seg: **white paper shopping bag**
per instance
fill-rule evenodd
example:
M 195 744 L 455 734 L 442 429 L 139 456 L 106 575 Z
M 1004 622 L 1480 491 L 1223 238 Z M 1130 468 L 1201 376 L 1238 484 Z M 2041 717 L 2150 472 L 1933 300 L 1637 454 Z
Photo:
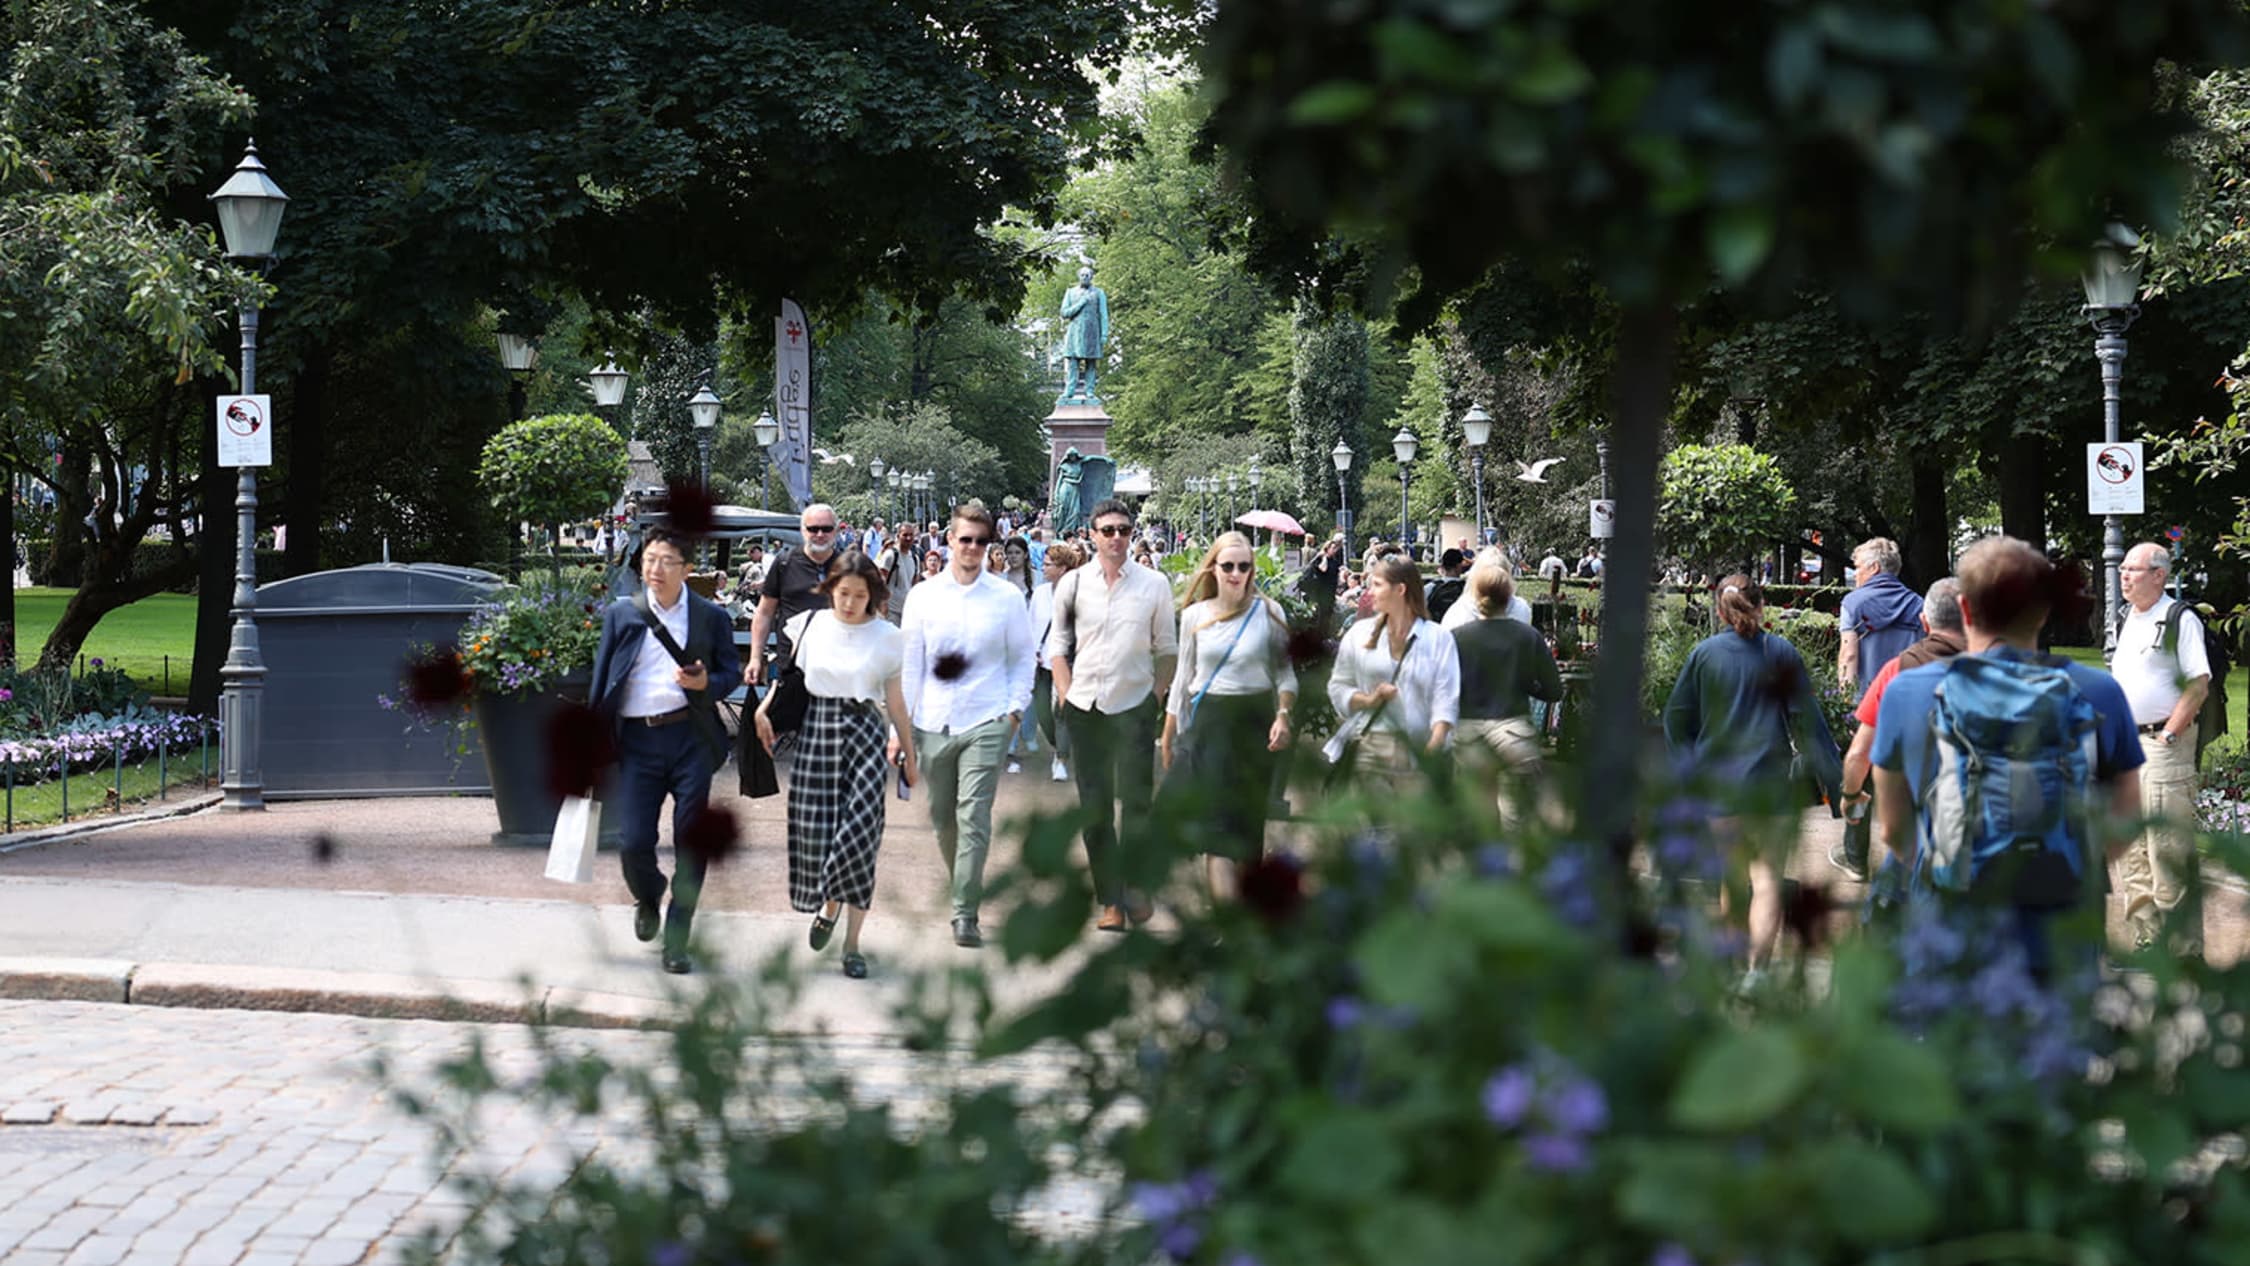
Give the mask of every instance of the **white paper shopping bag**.
M 584 884 L 591 881 L 600 828 L 600 806 L 598 801 L 582 796 L 568 796 L 563 801 L 559 810 L 545 870 L 545 878 L 567 883 Z

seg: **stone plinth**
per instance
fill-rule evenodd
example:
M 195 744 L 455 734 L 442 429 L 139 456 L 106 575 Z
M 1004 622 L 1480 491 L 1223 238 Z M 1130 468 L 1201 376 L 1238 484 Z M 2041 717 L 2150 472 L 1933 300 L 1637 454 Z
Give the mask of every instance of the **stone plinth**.
M 1076 448 L 1083 458 L 1107 454 L 1106 435 L 1113 421 L 1099 403 L 1058 403 L 1044 421 L 1050 440 L 1050 459 L 1047 486 L 1051 493 L 1060 463 L 1071 448 Z

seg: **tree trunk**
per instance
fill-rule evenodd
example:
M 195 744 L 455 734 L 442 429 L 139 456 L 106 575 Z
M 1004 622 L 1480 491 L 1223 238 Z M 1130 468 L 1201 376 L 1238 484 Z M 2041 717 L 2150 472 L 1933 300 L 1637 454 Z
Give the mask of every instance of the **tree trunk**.
M 288 532 L 283 561 L 284 575 L 293 576 L 314 572 L 320 568 L 321 507 L 325 473 L 327 389 L 333 357 L 328 344 L 312 348 L 297 375 L 291 399 L 288 457 L 289 471 L 283 509 Z
M 194 564 L 185 557 L 176 555 L 171 565 L 131 579 L 133 558 L 141 546 L 137 540 L 104 546 L 91 554 L 90 567 L 93 574 L 73 593 L 43 647 L 38 661 L 42 667 L 67 667 L 76 658 L 86 638 L 108 613 L 168 589 L 191 576 Z
M 2003 532 L 2045 552 L 2047 540 L 2045 521 L 2045 466 L 2048 456 L 2039 444 L 2025 440 L 2001 445 L 1998 456 L 1997 481 Z
M 1946 493 L 1946 469 L 1935 456 L 1922 450 L 1909 454 L 1912 506 L 1908 527 L 1908 538 L 1903 544 L 1902 581 L 1920 593 L 1950 572 L 1951 525 Z
M 201 482 L 200 529 L 197 535 L 198 596 L 192 673 L 188 695 L 190 711 L 206 716 L 216 716 L 221 684 L 220 671 L 228 649 L 231 627 L 230 615 L 236 548 L 234 507 L 235 471 L 215 465 L 215 456 L 206 445 Z
M 4 488 L 0 488 L 0 561 L 5 561 L 10 569 L 10 580 L 0 598 L 0 665 L 11 667 L 17 663 L 16 612 L 14 570 L 17 548 L 15 502 L 15 477 L 11 473 Z
M 1609 452 L 1617 514 L 1604 568 L 1601 639 L 1583 773 L 1582 820 L 1591 836 L 1606 847 L 1621 879 L 1629 855 L 1646 726 L 1641 707 L 1659 451 L 1672 383 L 1676 314 L 1669 306 L 1651 305 L 1628 310 L 1621 320 L 1612 379 L 1613 411 Z

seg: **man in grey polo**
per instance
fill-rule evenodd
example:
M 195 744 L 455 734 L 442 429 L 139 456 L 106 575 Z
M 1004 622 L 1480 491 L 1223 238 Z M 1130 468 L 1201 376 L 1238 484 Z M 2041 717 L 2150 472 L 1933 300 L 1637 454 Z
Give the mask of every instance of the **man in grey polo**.
M 1045 650 L 1075 752 L 1072 770 L 1085 820 L 1083 836 L 1100 910 L 1098 930 L 1119 932 L 1150 917 L 1153 908 L 1145 897 L 1127 890 L 1122 880 L 1118 811 L 1133 842 L 1149 821 L 1155 781 L 1155 745 L 1162 699 L 1169 691 L 1177 655 L 1177 622 L 1170 583 L 1160 574 L 1127 558 L 1133 542 L 1133 515 L 1122 502 L 1110 498 L 1097 504 L 1090 515 L 1096 558 L 1058 582 L 1052 627 Z
M 952 926 L 956 944 L 969 949 L 981 944 L 978 914 L 995 797 L 1007 742 L 1030 703 L 1037 651 L 1022 590 L 986 569 L 986 557 L 996 538 L 995 522 L 986 507 L 972 501 L 956 510 L 951 525 L 951 558 L 946 570 L 912 587 L 900 620 L 904 641 L 902 684 L 932 819 L 952 880 Z

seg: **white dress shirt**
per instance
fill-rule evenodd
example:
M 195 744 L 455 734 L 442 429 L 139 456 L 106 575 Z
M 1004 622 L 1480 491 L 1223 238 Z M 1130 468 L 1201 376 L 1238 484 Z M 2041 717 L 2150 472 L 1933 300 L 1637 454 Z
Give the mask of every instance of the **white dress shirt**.
M 678 665 L 652 631 L 645 631 L 620 701 L 619 714 L 628 718 L 663 715 L 688 706 L 688 698 L 676 679 Z M 683 587 L 677 602 L 669 610 L 658 604 L 651 592 L 648 605 L 677 644 L 685 649 L 688 642 L 689 592 Z
M 964 586 L 949 569 L 915 586 L 908 594 L 901 623 L 904 640 L 902 683 L 909 714 L 916 728 L 933 732 L 958 732 L 1029 708 L 1036 654 L 1023 590 L 989 572 L 980 572 L 975 581 Z M 951 654 L 961 658 L 961 671 L 950 680 L 940 679 L 935 671 L 940 659 Z
M 1157 661 L 1177 656 L 1177 637 L 1171 585 L 1159 572 L 1127 560 L 1114 583 L 1107 580 L 1098 557 L 1059 581 L 1052 626 L 1042 656 L 1047 663 L 1065 655 L 1074 632 L 1076 652 L 1070 657 L 1071 685 L 1066 701 L 1077 708 L 1114 715 L 1135 708 L 1154 695 Z M 1065 609 L 1066 602 L 1075 606 L 1075 613 Z
M 1432 621 L 1416 620 L 1403 664 L 1392 657 L 1388 635 L 1379 637 L 1372 649 L 1365 645 L 1370 634 L 1381 624 L 1380 616 L 1353 623 L 1340 646 L 1329 689 L 1330 699 L 1341 718 L 1364 717 L 1350 709 L 1351 694 L 1370 692 L 1395 678 L 1399 693 L 1380 712 L 1373 724 L 1377 730 L 1398 732 L 1415 747 L 1426 745 L 1436 723 L 1457 724 L 1459 715 L 1460 671 L 1456 640 Z
M 2208 677 L 2211 671 L 2205 648 L 2200 617 L 2192 609 L 2181 613 L 2176 657 L 2166 653 L 2162 643 L 2168 609 L 2177 600 L 2167 595 L 2157 599 L 2146 612 L 2128 609 L 2118 636 L 2110 671 L 2126 695 L 2136 726 L 2166 722 L 2182 695 L 2184 686 L 2199 677 Z

